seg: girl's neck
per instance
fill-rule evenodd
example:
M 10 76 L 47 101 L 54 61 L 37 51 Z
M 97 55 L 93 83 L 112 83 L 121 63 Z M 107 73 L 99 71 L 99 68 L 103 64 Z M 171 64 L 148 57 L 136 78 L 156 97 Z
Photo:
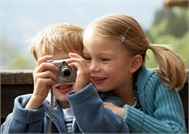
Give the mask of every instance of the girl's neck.
M 122 103 L 125 104 L 131 105 L 131 106 L 135 104 L 135 102 L 133 94 L 133 82 L 131 82 L 126 84 L 125 85 L 125 86 L 121 88 L 117 89 L 116 89 L 112 91 L 115 96 L 121 99 Z

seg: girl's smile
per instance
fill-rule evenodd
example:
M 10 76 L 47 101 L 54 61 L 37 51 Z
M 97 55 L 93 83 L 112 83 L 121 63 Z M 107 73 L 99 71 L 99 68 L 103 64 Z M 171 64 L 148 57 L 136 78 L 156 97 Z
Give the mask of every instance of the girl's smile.
M 98 85 L 99 83 L 99 85 L 104 83 L 107 78 L 103 77 L 91 76 L 91 78 L 94 84 L 95 82 L 95 85 Z

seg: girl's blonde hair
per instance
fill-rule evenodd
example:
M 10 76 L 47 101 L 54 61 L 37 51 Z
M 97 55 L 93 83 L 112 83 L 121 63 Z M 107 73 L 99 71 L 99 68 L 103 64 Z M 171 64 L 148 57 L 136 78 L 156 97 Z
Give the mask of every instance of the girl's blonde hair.
M 125 41 L 123 42 L 126 47 L 126 48 L 130 54 L 134 56 L 134 55 L 139 54 L 143 57 L 143 62 L 145 62 L 146 58 L 146 53 L 147 49 L 151 49 L 157 62 L 159 65 L 159 69 L 156 70 L 156 73 L 161 77 L 164 84 L 166 86 L 170 89 L 171 88 L 175 88 L 178 90 L 182 88 L 185 82 L 187 75 L 185 65 L 181 57 L 172 50 L 171 48 L 164 45 L 156 45 L 150 44 L 146 37 L 144 32 L 139 24 L 135 19 L 130 16 L 125 15 L 121 14 L 111 14 L 109 15 L 103 16 L 95 20 L 88 25 L 84 33 L 85 34 L 89 33 L 87 32 L 92 32 L 92 34 L 99 37 L 120 39 L 119 40 L 121 41 L 120 36 L 125 34 Z
M 76 25 L 67 23 L 56 23 L 58 24 L 53 24 L 48 26 L 45 28 L 39 33 L 36 36 L 32 38 L 30 45 L 30 51 L 32 54 L 35 60 L 36 60 L 40 57 L 47 55 L 55 55 L 59 53 L 60 52 L 64 52 L 68 53 L 72 51 L 77 50 L 78 52 L 82 52 L 83 48 L 83 29 L 80 27 Z

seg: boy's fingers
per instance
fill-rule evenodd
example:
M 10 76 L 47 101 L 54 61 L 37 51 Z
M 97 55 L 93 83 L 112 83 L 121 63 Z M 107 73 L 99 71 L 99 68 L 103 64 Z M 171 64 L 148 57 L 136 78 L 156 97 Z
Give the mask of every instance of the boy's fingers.
M 80 54 L 74 53 L 69 53 L 69 56 L 72 58 L 82 58 L 82 56 L 78 55 Z
M 42 63 L 48 61 L 46 60 L 51 60 L 52 59 L 52 55 L 47 55 L 45 56 L 44 56 L 38 59 L 38 61 L 36 63 L 36 68 L 38 66 Z
M 58 69 L 56 66 L 50 63 L 42 63 L 34 70 L 34 74 L 37 73 L 48 71 L 50 70 L 57 71 Z

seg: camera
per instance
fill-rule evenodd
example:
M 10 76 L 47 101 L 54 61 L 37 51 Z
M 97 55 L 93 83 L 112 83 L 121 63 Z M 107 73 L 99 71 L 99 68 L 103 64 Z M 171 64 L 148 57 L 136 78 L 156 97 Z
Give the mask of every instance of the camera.
M 68 66 L 67 61 L 66 63 L 67 59 L 63 59 L 65 60 L 50 60 L 46 62 L 54 64 L 57 68 L 58 66 L 58 71 L 50 70 L 52 72 L 57 76 L 59 80 L 56 84 L 61 83 L 63 83 L 74 82 L 76 78 L 76 73 L 77 69 L 74 67 L 72 67 Z

